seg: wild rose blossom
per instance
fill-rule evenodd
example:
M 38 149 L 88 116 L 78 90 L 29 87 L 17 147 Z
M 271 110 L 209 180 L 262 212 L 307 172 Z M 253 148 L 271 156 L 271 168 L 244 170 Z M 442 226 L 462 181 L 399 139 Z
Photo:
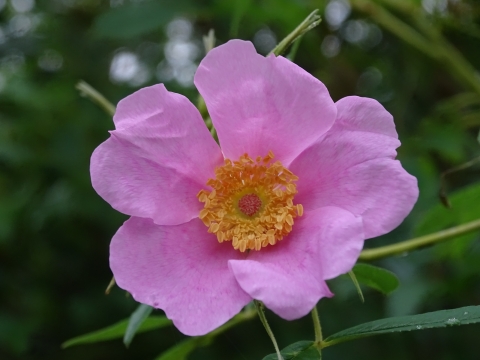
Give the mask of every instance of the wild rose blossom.
M 418 196 L 417 180 L 407 173 L 395 158 L 399 142 L 392 117 L 376 100 L 351 96 L 334 103 L 321 82 L 284 57 L 258 55 L 250 42 L 234 40 L 212 50 L 202 61 L 195 76 L 195 84 L 205 101 L 219 138 L 220 148 L 214 141 L 196 108 L 182 95 L 168 92 L 162 84 L 141 89 L 119 102 L 114 118 L 115 128 L 110 137 L 94 151 L 91 161 L 92 186 L 115 209 L 131 216 L 113 237 L 110 248 L 110 265 L 118 285 L 129 292 L 138 301 L 164 310 L 180 331 L 189 335 L 202 335 L 225 323 L 253 299 L 260 300 L 275 313 L 289 321 L 306 315 L 322 297 L 333 297 L 325 281 L 352 270 L 366 239 L 385 234 L 399 225 L 411 210 Z

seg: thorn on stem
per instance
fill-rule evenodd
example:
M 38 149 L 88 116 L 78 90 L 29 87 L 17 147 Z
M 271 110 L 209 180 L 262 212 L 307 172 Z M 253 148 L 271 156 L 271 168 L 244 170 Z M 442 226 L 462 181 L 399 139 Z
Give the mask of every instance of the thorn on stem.
M 105 295 L 109 295 L 111 290 L 115 285 L 116 284 L 115 279 L 113 276 L 107 287 L 105 291 Z

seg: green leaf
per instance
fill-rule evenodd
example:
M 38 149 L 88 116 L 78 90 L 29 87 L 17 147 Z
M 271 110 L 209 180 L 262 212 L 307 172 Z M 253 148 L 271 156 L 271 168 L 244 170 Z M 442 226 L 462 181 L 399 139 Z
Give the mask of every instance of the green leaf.
M 63 349 L 76 345 L 99 342 L 113 339 L 122 338 L 128 326 L 130 319 L 126 319 L 115 324 L 99 330 L 83 335 L 71 339 L 61 344 Z M 138 329 L 136 332 L 140 333 L 164 327 L 171 324 L 170 320 L 163 316 L 154 316 L 146 319 Z
M 480 130 L 477 137 L 477 140 L 480 144 Z
M 154 1 L 138 3 L 133 3 L 111 9 L 98 16 L 95 20 L 93 30 L 98 36 L 120 39 L 130 38 L 145 34 L 161 28 L 178 13 L 188 7 L 184 1 L 177 0 L 174 2 L 165 2 Z
M 385 294 L 388 294 L 394 291 L 399 285 L 399 281 L 395 274 L 385 269 L 367 264 L 360 263 L 355 265 L 353 269 L 353 272 L 360 283 L 370 287 L 379 291 Z
M 153 309 L 152 307 L 145 304 L 140 304 L 136 310 L 131 314 L 128 325 L 123 338 L 123 341 L 126 347 L 128 347 L 133 339 L 136 333 L 142 324 L 148 317 L 151 313 Z
M 281 351 L 282 356 L 284 360 L 317 360 L 321 359 L 321 355 L 315 346 L 313 341 L 299 341 L 288 346 Z M 278 360 L 276 353 L 267 356 L 262 359 L 264 360 Z
M 234 326 L 246 320 L 252 319 L 256 315 L 256 311 L 251 308 L 238 314 L 235 317 L 225 324 L 211 332 L 203 336 L 197 337 L 192 337 L 185 340 L 174 346 L 158 356 L 155 360 L 181 360 L 186 359 L 189 354 L 198 347 L 209 345 L 217 336 Z
M 339 332 L 326 338 L 324 342 L 324 347 L 347 341 L 380 334 L 437 328 L 460 325 L 472 324 L 480 322 L 480 306 L 470 306 L 461 308 L 449 310 L 443 310 L 423 314 L 382 319 L 362 324 L 356 326 Z
M 197 337 L 193 337 L 185 340 L 172 347 L 165 352 L 159 356 L 154 360 L 185 360 L 189 354 L 199 346 L 205 346 L 209 344 L 214 339 L 207 336 Z

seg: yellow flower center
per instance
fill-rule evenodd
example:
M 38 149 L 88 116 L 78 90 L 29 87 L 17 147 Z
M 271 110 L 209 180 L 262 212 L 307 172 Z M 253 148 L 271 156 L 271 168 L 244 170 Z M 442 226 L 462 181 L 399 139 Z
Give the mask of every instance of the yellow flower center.
M 268 155 L 263 158 L 259 156 L 254 160 L 246 154 L 240 157 L 238 161 L 225 160 L 225 164 L 215 169 L 215 179 L 209 179 L 206 184 L 211 187 L 213 191 L 201 190 L 196 197 L 205 204 L 199 215 L 200 218 L 208 228 L 208 232 L 216 234 L 218 242 L 231 241 L 234 248 L 243 252 L 247 250 L 259 250 L 263 247 L 275 244 L 289 234 L 294 223 L 294 218 L 303 214 L 303 206 L 299 204 L 294 205 L 293 199 L 297 191 L 295 182 L 299 179 L 278 161 L 271 163 L 274 156 L 271 150 Z

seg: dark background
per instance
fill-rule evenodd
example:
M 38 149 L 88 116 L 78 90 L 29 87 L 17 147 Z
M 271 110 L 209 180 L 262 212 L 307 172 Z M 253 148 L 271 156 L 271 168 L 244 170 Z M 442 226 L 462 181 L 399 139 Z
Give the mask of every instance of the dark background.
M 152 359 L 184 338 L 173 326 L 137 336 L 128 350 L 119 340 L 61 350 L 59 345 L 69 338 L 104 327 L 128 316 L 137 305 L 116 287 L 108 297 L 103 292 L 112 275 L 107 264 L 109 240 L 126 217 L 110 208 L 90 187 L 89 158 L 94 148 L 108 137 L 113 121 L 101 108 L 79 94 L 74 85 L 82 78 L 115 103 L 140 87 L 164 81 L 169 90 L 183 93 L 195 102 L 197 95 L 190 79 L 205 52 L 200 37 L 215 28 L 218 45 L 234 37 L 253 41 L 259 52 L 265 54 L 313 10 L 319 8 L 324 21 L 301 40 L 295 62 L 327 84 L 334 101 L 352 94 L 377 98 L 394 116 L 402 144 L 398 155 L 405 168 L 419 179 L 420 198 L 412 214 L 391 234 L 367 242 L 369 248 L 432 232 L 480 217 L 480 197 L 479 168 L 472 167 L 446 178 L 453 207 L 445 210 L 438 199 L 441 172 L 480 155 L 477 137 L 480 121 L 480 76 L 473 68 L 480 69 L 480 3 L 476 0 L 357 0 L 353 1 L 265 0 L 178 0 L 174 1 L 122 0 L 0 0 L 0 359 Z M 336 297 L 320 301 L 319 309 L 325 335 L 363 322 L 386 317 L 480 304 L 480 246 L 477 234 L 471 234 L 419 252 L 375 262 L 395 272 L 402 282 L 398 290 L 387 297 L 365 288 L 366 303 L 362 305 L 350 280 L 344 276 L 329 283 Z M 380 336 L 343 344 L 324 350 L 324 359 L 477 359 L 480 326 L 468 326 Z M 220 335 L 211 346 L 195 350 L 190 359 L 260 359 L 274 349 L 257 318 Z M 267 313 L 281 348 L 297 340 L 313 339 L 313 329 L 309 317 L 290 323 Z

